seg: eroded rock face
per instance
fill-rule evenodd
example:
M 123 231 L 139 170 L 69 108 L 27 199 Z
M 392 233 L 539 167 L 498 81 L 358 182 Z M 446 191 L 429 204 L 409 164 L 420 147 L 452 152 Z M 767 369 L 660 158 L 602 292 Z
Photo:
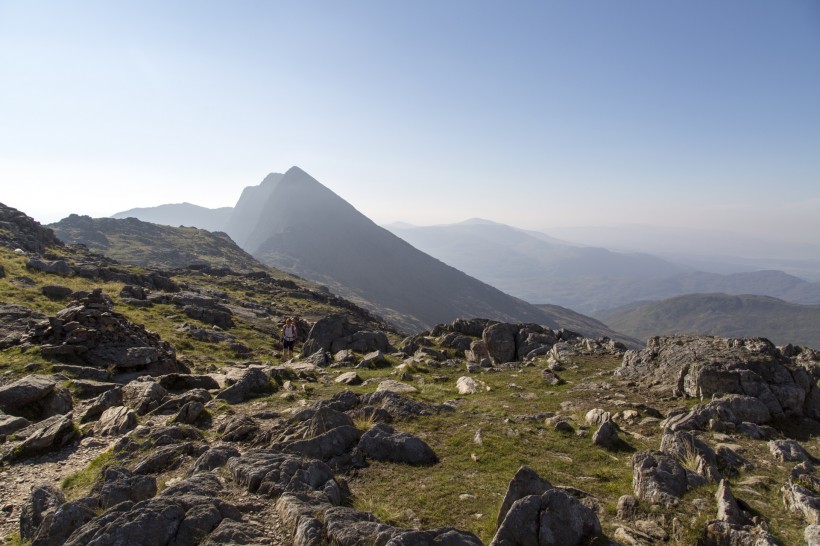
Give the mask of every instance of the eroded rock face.
M 724 393 L 742 395 L 757 399 L 773 417 L 793 415 L 820 416 L 820 401 L 811 368 L 795 364 L 766 339 L 758 338 L 735 339 L 705 336 L 659 336 L 650 338 L 644 350 L 626 352 L 621 368 L 615 371 L 615 376 L 670 392 L 675 395 L 707 398 Z

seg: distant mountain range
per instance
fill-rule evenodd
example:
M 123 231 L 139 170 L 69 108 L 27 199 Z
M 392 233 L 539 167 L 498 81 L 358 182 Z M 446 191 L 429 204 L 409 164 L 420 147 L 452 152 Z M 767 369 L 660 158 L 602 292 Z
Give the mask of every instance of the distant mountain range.
M 724 275 L 700 271 L 647 254 L 614 252 L 601 248 L 579 246 L 540 234 L 482 220 L 472 220 L 463 223 L 425 227 L 394 225 L 386 227 L 414 246 L 451 265 L 508 293 L 533 303 L 551 302 L 600 318 L 609 310 L 637 301 L 658 300 L 684 294 L 717 292 L 768 295 L 796 303 L 811 304 L 820 303 L 820 283 L 812 283 L 779 271 L 759 271 Z
M 602 318 L 610 327 L 640 339 L 655 335 L 679 333 L 704 334 L 732 337 L 765 337 L 778 344 L 792 343 L 816 348 L 820 347 L 820 305 L 801 305 L 766 296 L 714 294 L 692 294 L 659 301 L 637 304 L 607 314 Z
M 295 167 L 283 174 L 275 173 L 266 177 L 260 185 L 245 188 L 234 208 L 226 209 L 209 209 L 188 204 L 162 206 L 151 209 L 133 209 L 114 216 L 139 216 L 168 226 L 194 224 L 206 225 L 223 230 L 246 251 L 265 264 L 325 285 L 336 293 L 372 310 L 407 332 L 419 331 L 458 318 L 480 317 L 509 322 L 532 322 L 555 328 L 566 327 L 592 337 L 607 335 L 634 345 L 634 340 L 617 334 L 591 318 L 578 320 L 578 314 L 559 307 L 544 310 L 502 292 L 420 251 L 370 220 L 345 201 L 300 169 Z M 89 219 L 73 216 L 49 227 L 66 234 L 81 224 L 87 229 L 88 244 L 99 244 L 98 250 L 105 252 L 129 246 L 121 241 L 111 245 L 115 233 L 126 233 L 135 220 Z M 186 248 L 183 241 L 161 243 L 168 248 Z M 75 229 L 70 240 L 84 242 Z M 146 237 L 131 233 L 136 240 L 145 242 Z M 187 254 L 196 258 L 199 254 L 191 250 Z M 121 228 L 106 222 L 120 222 Z
M 508 322 L 531 322 L 564 327 L 592 337 L 606 335 L 634 345 L 637 340 L 653 334 L 683 331 L 724 335 L 754 335 L 819 345 L 809 333 L 817 323 L 811 309 L 820 302 L 820 286 L 780 271 L 759 271 L 724 274 L 706 272 L 649 254 L 620 252 L 570 243 L 538 232 L 527 231 L 480 219 L 450 225 L 419 227 L 398 223 L 383 229 L 296 166 L 285 173 L 271 173 L 258 185 L 245 188 L 234 208 L 209 209 L 185 203 L 123 212 L 115 216 L 134 216 L 160 224 L 208 226 L 225 232 L 246 252 L 263 263 L 329 287 L 334 292 L 372 310 L 404 331 L 413 332 L 460 317 L 483 317 Z M 110 255 L 126 247 L 139 251 L 141 244 L 128 243 L 127 237 L 112 244 L 113 234 L 129 230 L 102 224 L 92 226 L 84 218 L 91 246 L 108 237 L 107 249 L 97 249 Z M 694 314 L 699 306 L 711 311 L 695 320 L 680 309 L 688 300 Z M 168 240 L 161 245 L 167 248 L 186 248 L 182 242 Z M 207 253 L 186 249 L 192 259 Z M 753 296 L 771 296 L 756 301 Z M 215 232 L 214 237 L 230 239 Z M 121 254 L 116 259 L 130 261 Z

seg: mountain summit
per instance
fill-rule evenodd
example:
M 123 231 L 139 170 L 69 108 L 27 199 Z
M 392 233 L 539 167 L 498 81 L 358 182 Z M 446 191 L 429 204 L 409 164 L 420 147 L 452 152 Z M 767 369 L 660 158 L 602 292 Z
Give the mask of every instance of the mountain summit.
M 228 224 L 227 233 L 258 259 L 267 264 L 327 285 L 340 294 L 372 308 L 387 319 L 408 330 L 423 329 L 461 317 L 483 317 L 505 321 L 537 323 L 555 327 L 556 323 L 550 316 L 534 306 L 508 295 L 429 256 L 373 222 L 340 197 L 298 167 L 293 167 L 282 175 L 269 175 L 261 185 L 244 191 Z

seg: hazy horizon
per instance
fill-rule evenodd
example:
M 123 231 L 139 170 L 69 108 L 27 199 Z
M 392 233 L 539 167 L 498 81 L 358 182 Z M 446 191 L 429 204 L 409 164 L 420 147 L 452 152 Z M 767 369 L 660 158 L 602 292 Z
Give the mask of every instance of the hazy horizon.
M 747 236 L 817 246 L 820 229 L 820 111 L 820 5 L 811 0 L 777 3 L 760 0 L 666 4 L 643 0 L 628 4 L 525 1 L 513 4 L 460 0 L 446 3 L 314 2 L 243 3 L 240 7 L 213 2 L 112 4 L 100 1 L 36 3 L 0 0 L 0 179 L 4 180 L 1 201 L 47 224 L 74 213 L 100 217 L 133 208 L 187 202 L 210 208 L 233 206 L 244 187 L 259 184 L 266 174 L 298 165 L 378 224 L 401 222 L 423 225 L 455 223 L 474 216 L 552 234 L 558 227 L 639 225 L 729 231 Z

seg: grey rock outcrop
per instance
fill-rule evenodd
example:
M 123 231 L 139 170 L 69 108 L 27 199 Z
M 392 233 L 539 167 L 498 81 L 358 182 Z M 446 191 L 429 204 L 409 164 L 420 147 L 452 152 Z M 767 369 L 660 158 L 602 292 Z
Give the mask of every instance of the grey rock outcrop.
M 49 320 L 40 322 L 30 329 L 25 341 L 39 345 L 44 356 L 52 356 L 70 359 L 76 363 L 101 369 L 112 367 L 119 373 L 128 372 L 140 372 L 155 375 L 187 371 L 177 362 L 175 352 L 171 345 L 161 340 L 159 336 L 132 322 L 113 310 L 110 300 L 96 288 L 93 293 L 72 303 Z
M 550 483 L 539 475 L 530 467 L 525 465 L 520 467 L 508 485 L 507 489 L 498 514 L 496 522 L 497 527 L 501 525 L 509 510 L 515 502 L 527 496 L 534 495 L 539 496 L 553 487 Z
M 626 352 L 621 366 L 615 373 L 616 377 L 636 381 L 651 387 L 663 389 L 677 396 L 708 398 L 718 394 L 738 394 L 756 399 L 766 407 L 772 417 L 792 415 L 820 416 L 820 396 L 817 392 L 815 376 L 820 370 L 795 364 L 766 339 L 758 338 L 735 339 L 705 336 L 691 336 L 679 335 L 653 337 L 648 340 L 645 350 Z

